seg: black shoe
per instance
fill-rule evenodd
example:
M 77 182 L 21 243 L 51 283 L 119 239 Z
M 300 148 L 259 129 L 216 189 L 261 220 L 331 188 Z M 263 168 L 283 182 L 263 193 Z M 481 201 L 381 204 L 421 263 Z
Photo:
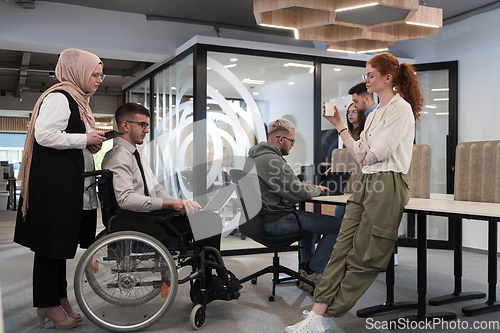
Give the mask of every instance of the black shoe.
M 231 271 L 227 270 L 228 278 L 230 284 L 226 285 L 225 279 L 217 275 L 212 275 L 212 284 L 213 288 L 210 296 L 214 297 L 214 299 L 226 300 L 237 299 L 239 298 L 240 294 L 239 290 L 242 289 L 242 285 L 240 284 L 238 279 Z

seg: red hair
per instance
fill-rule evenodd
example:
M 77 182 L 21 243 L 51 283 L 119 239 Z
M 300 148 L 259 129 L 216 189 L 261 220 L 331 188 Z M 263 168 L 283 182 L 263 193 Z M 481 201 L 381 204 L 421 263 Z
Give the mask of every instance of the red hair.
M 367 64 L 378 70 L 382 75 L 391 74 L 393 78 L 393 87 L 395 87 L 397 93 L 411 105 L 415 119 L 418 119 L 421 111 L 424 105 L 424 100 L 422 95 L 418 78 L 411 64 L 407 63 L 399 63 L 398 59 L 389 53 L 381 53 L 371 58 L 367 63 Z

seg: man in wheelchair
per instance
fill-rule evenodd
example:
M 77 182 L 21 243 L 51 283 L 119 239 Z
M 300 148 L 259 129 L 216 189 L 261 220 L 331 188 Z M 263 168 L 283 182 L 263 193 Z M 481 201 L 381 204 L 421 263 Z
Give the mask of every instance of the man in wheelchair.
M 118 210 L 114 212 L 103 211 L 103 221 L 109 233 L 118 231 L 131 230 L 143 232 L 157 238 L 171 251 L 180 251 L 179 258 L 185 258 L 184 262 L 180 260 L 178 266 L 192 266 L 197 279 L 188 279 L 191 284 L 191 298 L 194 303 L 206 304 L 217 299 L 229 300 L 238 298 L 241 287 L 235 275 L 226 270 L 219 252 L 222 227 L 220 216 L 213 212 L 202 211 L 200 205 L 195 201 L 173 199 L 157 180 L 145 159 L 135 147 L 141 144 L 149 130 L 149 111 L 144 107 L 135 103 L 125 103 L 116 110 L 115 117 L 119 132 L 124 132 L 123 136 L 117 138 L 113 147 L 104 157 L 101 168 L 112 172 L 112 186 Z M 212 236 L 201 239 L 195 239 L 189 220 L 203 221 L 204 229 L 209 229 Z M 194 253 L 191 257 L 185 255 L 190 250 Z M 116 215 L 108 224 L 110 214 Z

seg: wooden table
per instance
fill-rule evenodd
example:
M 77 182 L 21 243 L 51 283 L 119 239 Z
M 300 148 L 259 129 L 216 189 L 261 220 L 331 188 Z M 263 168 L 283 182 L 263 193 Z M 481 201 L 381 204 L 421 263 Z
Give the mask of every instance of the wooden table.
M 467 317 L 479 313 L 500 310 L 500 305 L 496 300 L 497 268 L 497 232 L 500 219 L 500 204 L 490 203 L 455 201 L 450 196 L 439 199 L 429 199 L 411 198 L 409 202 L 405 207 L 404 212 L 417 214 L 417 289 L 418 299 L 417 306 L 418 310 L 416 314 L 405 319 L 418 321 L 436 318 L 448 320 L 457 318 L 455 313 L 427 313 L 426 306 L 427 280 L 427 215 L 452 217 L 458 220 L 455 235 L 454 264 L 455 288 L 454 293 L 435 298 L 430 301 L 430 305 L 436 305 L 469 299 L 485 297 L 484 293 L 475 292 L 463 293 L 461 289 L 462 265 L 462 219 L 486 220 L 489 224 L 488 249 L 488 300 L 484 303 L 463 307 L 462 311 Z M 393 291 L 394 279 L 394 266 L 390 264 L 387 271 L 388 287 L 387 302 L 381 305 L 361 310 L 362 316 L 368 316 L 377 313 L 385 312 L 397 309 L 414 307 L 412 302 L 394 303 Z M 345 205 L 350 194 L 345 195 L 313 197 L 307 202 L 323 204 Z M 392 273 L 392 289 L 390 278 Z

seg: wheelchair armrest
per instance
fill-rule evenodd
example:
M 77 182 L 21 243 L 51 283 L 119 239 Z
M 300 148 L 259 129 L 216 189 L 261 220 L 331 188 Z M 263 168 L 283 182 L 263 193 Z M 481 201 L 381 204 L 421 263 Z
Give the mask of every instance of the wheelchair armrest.
M 117 209 L 114 215 L 126 216 L 155 216 L 168 217 L 179 216 L 182 214 L 181 213 L 173 209 L 164 209 L 146 212 L 142 212 L 132 211 L 124 209 Z
M 96 170 L 85 172 L 82 174 L 84 178 L 95 176 L 102 176 L 106 174 L 106 173 L 110 173 L 112 172 L 106 169 L 101 169 L 103 170 Z

